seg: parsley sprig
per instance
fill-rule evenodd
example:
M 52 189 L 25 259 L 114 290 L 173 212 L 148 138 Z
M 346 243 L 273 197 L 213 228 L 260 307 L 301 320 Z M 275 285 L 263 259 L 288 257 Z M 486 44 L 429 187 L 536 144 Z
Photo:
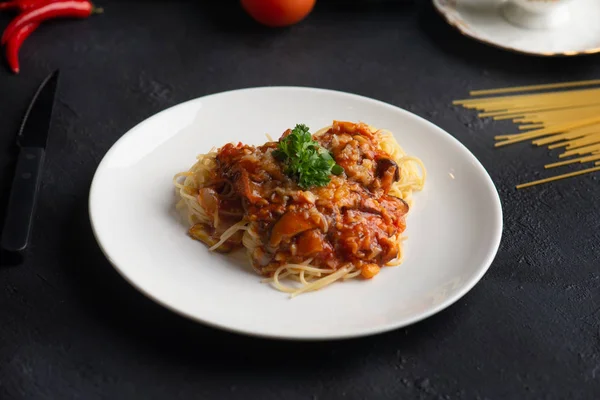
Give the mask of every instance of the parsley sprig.
M 339 175 L 344 172 L 343 168 L 337 164 L 329 152 L 325 149 L 317 142 L 313 140 L 308 127 L 303 124 L 297 124 L 290 134 L 279 141 L 278 149 L 273 152 L 273 156 L 284 164 L 285 168 L 284 171 L 287 176 L 297 181 L 298 185 L 304 189 L 314 186 L 326 186 L 330 181 L 330 174 Z

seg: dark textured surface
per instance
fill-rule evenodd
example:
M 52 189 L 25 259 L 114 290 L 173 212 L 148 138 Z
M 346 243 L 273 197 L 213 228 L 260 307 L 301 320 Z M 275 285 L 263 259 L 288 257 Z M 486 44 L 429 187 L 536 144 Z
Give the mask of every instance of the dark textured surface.
M 343 399 L 411 398 L 434 399 L 600 398 L 600 187 L 597 174 L 516 192 L 513 185 L 536 178 L 540 167 L 554 158 L 543 149 L 533 149 L 527 144 L 494 151 L 491 136 L 512 131 L 510 124 L 491 124 L 450 106 L 451 99 L 463 97 L 469 89 L 600 77 L 599 57 L 551 59 L 532 58 L 491 49 L 462 37 L 444 24 L 427 2 L 372 2 L 353 7 L 323 0 L 307 21 L 290 29 L 271 31 L 254 26 L 236 7 L 211 9 L 198 2 L 121 2 L 104 0 L 106 15 L 88 20 L 48 23 L 26 43 L 22 53 L 22 76 L 14 77 L 0 68 L 0 194 L 4 205 L 14 161 L 14 135 L 31 95 L 44 76 L 59 66 L 63 73 L 30 253 L 24 266 L 0 268 L 0 399 L 194 398 Z M 354 92 L 401 106 L 438 124 L 465 144 L 489 171 L 499 191 L 504 209 L 504 236 L 497 258 L 481 282 L 455 305 L 422 323 L 375 337 L 332 343 L 288 343 L 246 338 L 203 327 L 166 311 L 131 288 L 102 256 L 92 236 L 87 217 L 87 195 L 93 172 L 104 154 L 124 132 L 151 114 L 191 98 L 224 90 L 261 85 L 306 85 Z M 2 26 L 10 17 L 1 16 Z

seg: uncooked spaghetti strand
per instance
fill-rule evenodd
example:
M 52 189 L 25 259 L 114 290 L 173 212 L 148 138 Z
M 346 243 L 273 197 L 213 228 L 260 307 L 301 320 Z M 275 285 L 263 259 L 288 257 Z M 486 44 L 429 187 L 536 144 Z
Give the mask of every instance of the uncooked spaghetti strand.
M 592 143 L 597 140 L 600 140 L 600 132 L 596 133 L 592 133 L 581 135 L 573 136 L 567 136 L 559 135 L 562 136 L 553 141 L 543 141 L 539 140 L 533 141 L 533 144 L 539 146 L 549 144 L 547 149 L 554 149 L 560 147 L 566 147 L 567 149 L 571 149 L 577 146 L 581 146 L 583 145 Z M 561 140 L 565 139 L 570 139 L 561 142 Z
M 564 142 L 560 142 L 552 144 L 547 146 L 550 150 L 558 148 L 563 147 L 567 148 L 569 144 L 572 141 L 562 141 Z M 540 144 L 535 144 L 537 143 L 533 142 L 534 145 L 541 146 Z
M 523 123 L 543 123 L 548 125 L 564 123 L 568 121 L 574 121 L 586 119 L 596 116 L 600 113 L 600 107 L 593 107 L 591 108 L 587 108 L 567 109 L 562 111 L 546 112 L 538 112 L 535 114 L 525 116 L 521 118 L 517 118 L 512 122 Z
M 522 112 L 516 112 L 514 113 L 503 115 L 492 117 L 493 120 L 502 120 L 513 119 L 517 118 L 522 117 L 526 114 Z
M 451 104 L 460 105 L 467 108 L 484 110 L 485 111 L 502 110 L 508 108 L 531 106 L 545 101 L 549 98 L 555 100 L 570 98 L 573 92 L 582 97 L 593 95 L 599 89 L 587 89 L 585 90 L 571 91 L 542 94 L 537 93 L 486 97 L 454 100 Z
M 593 138 L 588 138 L 589 140 L 574 142 L 573 141 L 571 146 L 567 146 L 566 148 L 567 152 L 566 153 L 563 157 L 567 157 L 571 154 L 577 154 L 573 152 L 569 153 L 571 151 L 579 150 L 585 148 L 587 148 L 596 144 L 600 142 L 600 138 L 596 138 L 592 137 Z M 553 147 L 547 146 L 551 150 L 555 148 L 557 147 Z
M 540 123 L 546 125 L 546 127 L 551 127 L 562 124 L 590 119 L 600 114 L 600 107 L 592 110 L 587 110 L 586 112 L 578 113 L 570 113 L 562 115 L 545 115 L 541 114 L 529 115 L 520 118 L 516 118 L 511 121 L 517 124 L 533 124 Z
M 481 98 L 454 100 L 452 104 L 457 105 L 461 105 L 466 108 L 477 109 L 485 111 L 503 110 L 508 108 L 543 105 L 551 103 L 568 104 L 574 99 L 588 98 L 597 100 L 597 94 L 600 93 L 600 89 L 597 88 L 585 89 L 555 92 L 500 96 Z
M 594 104 L 590 104 L 590 99 L 582 99 L 580 104 L 571 104 L 559 105 L 551 103 L 552 104 L 526 107 L 517 107 L 511 108 L 501 111 L 480 113 L 479 117 L 491 117 L 496 120 L 509 119 L 521 119 L 526 120 L 543 119 L 556 116 L 567 116 L 567 117 L 576 113 L 591 113 L 599 108 L 600 108 L 600 103 Z
M 534 144 L 539 146 L 542 145 L 554 143 L 560 141 L 564 139 L 572 139 L 581 138 L 586 136 L 592 134 L 598 130 L 598 128 L 594 126 L 590 126 L 588 127 L 578 128 L 570 130 L 565 133 L 550 136 L 546 138 L 538 139 L 533 141 L 533 145 Z
M 520 130 L 525 130 L 540 129 L 545 127 L 546 126 L 542 123 L 536 123 L 538 124 L 533 124 L 521 125 L 517 128 Z
M 536 106 L 527 106 L 513 107 L 509 109 L 479 113 L 478 116 L 482 118 L 492 117 L 494 119 L 508 119 L 525 114 L 559 111 L 564 110 L 577 108 L 596 107 L 600 107 L 600 101 L 595 103 L 590 103 L 586 97 L 570 104 L 551 104 Z
M 520 189 L 550 182 L 568 178 L 598 171 L 600 171 L 600 166 L 594 167 L 582 170 L 560 175 L 555 176 L 535 181 L 522 184 L 516 186 L 517 189 Z
M 558 134 L 563 131 L 560 130 L 556 132 L 548 128 L 542 128 L 544 129 L 539 129 L 528 132 L 511 134 L 499 135 L 493 137 L 500 142 L 495 144 L 496 147 L 508 144 L 516 143 L 520 142 L 553 135 Z
M 573 140 L 568 142 L 567 148 L 568 150 L 580 148 L 585 146 L 588 145 L 596 143 L 600 143 L 600 133 L 595 135 L 591 135 L 587 137 L 582 138 Z
M 573 150 L 568 150 L 561 154 L 559 154 L 559 158 L 570 157 L 568 156 L 577 155 L 581 155 L 594 152 L 594 151 L 599 150 L 600 150 L 600 144 L 596 144 L 592 145 L 583 147 Z
M 564 161 L 557 162 L 545 165 L 544 168 L 547 169 L 563 166 L 575 163 L 584 163 L 593 161 L 600 160 L 600 155 L 596 154 L 592 154 L 592 155 L 576 158 Z
M 585 126 L 595 124 L 600 122 L 600 117 L 596 117 L 574 122 L 570 122 L 556 126 L 551 128 L 547 128 L 535 130 L 526 133 L 520 134 L 515 134 L 513 138 L 504 140 L 504 141 L 496 143 L 494 147 L 498 147 L 510 144 L 521 142 L 530 139 L 540 138 L 546 136 L 565 131 L 571 129 Z
M 576 87 L 587 86 L 595 85 L 600 84 L 600 79 L 593 80 L 589 80 L 570 82 L 544 84 L 502 88 L 478 90 L 470 91 L 470 96 L 486 95 L 508 93 L 520 92 L 527 91 L 533 91 L 551 89 L 556 89 Z
M 569 151 L 574 150 L 588 149 L 590 146 L 599 145 L 600 145 L 600 138 L 595 138 L 592 140 L 586 141 L 582 141 L 580 142 L 567 147 L 566 149 Z M 597 149 L 596 148 L 592 148 L 591 150 L 592 152 Z

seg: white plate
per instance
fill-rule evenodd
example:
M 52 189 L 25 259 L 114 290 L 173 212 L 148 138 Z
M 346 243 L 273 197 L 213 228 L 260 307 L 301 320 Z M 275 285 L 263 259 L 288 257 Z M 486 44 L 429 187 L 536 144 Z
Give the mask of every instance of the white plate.
M 550 29 L 526 29 L 512 24 L 502 15 L 506 0 L 433 0 L 433 4 L 449 23 L 465 35 L 494 46 L 517 52 L 541 56 L 568 56 L 590 54 L 600 52 L 600 25 L 597 21 L 600 17 L 600 0 L 577 0 L 568 4 L 570 19 L 563 25 Z
M 290 339 L 327 339 L 355 337 L 382 332 L 414 323 L 443 309 L 461 297 L 477 283 L 492 262 L 500 242 L 502 227 L 501 205 L 493 183 L 477 159 L 460 143 L 444 131 L 421 118 L 394 106 L 356 95 L 319 89 L 288 87 L 271 87 L 239 90 L 208 96 L 187 102 L 162 112 L 141 123 L 117 141 L 99 165 L 91 187 L 89 209 L 93 229 L 100 246 L 111 263 L 136 288 L 165 307 L 198 321 L 232 331 L 259 336 Z M 390 129 L 408 153 L 420 157 L 428 169 L 428 179 L 425 190 L 415 196 L 415 204 L 407 220 L 406 260 L 401 266 L 386 268 L 371 281 L 354 280 L 337 283 L 325 289 L 292 299 L 259 280 L 244 257 L 209 253 L 206 246 L 187 237 L 187 229 L 174 210 L 175 196 L 172 180 L 175 173 L 186 170 L 194 163 L 196 155 L 231 141 L 258 144 L 266 142 L 265 132 L 277 138 L 285 129 L 304 122 L 314 131 L 331 123 L 333 119 L 367 122 L 377 127 Z

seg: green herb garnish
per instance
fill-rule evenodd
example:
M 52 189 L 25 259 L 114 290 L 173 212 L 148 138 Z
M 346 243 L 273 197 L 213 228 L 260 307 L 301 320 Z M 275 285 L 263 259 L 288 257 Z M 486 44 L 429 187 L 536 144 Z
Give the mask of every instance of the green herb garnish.
M 326 186 L 330 181 L 330 174 L 339 175 L 344 172 L 343 168 L 337 164 L 329 152 L 325 149 L 317 142 L 313 140 L 308 127 L 303 124 L 298 124 L 289 135 L 279 141 L 278 149 L 273 152 L 273 156 L 285 165 L 285 174 L 296 181 L 300 187 L 305 189 L 314 186 Z

